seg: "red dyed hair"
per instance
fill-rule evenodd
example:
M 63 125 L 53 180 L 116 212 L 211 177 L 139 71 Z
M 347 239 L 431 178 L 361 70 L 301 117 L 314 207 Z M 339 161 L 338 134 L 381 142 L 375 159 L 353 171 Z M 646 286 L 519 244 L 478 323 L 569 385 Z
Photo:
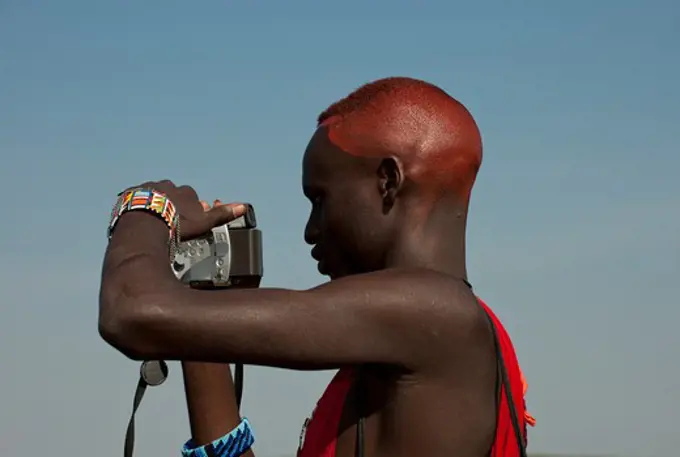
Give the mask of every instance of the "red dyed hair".
M 369 83 L 359 88 L 346 97 L 334 103 L 318 116 L 318 127 L 327 127 L 330 140 L 347 153 L 358 156 L 382 158 L 393 157 L 402 164 L 406 178 L 439 193 L 453 193 L 468 199 L 482 160 L 482 143 L 479 130 L 472 116 L 464 106 L 437 86 L 421 80 L 403 77 L 391 77 Z

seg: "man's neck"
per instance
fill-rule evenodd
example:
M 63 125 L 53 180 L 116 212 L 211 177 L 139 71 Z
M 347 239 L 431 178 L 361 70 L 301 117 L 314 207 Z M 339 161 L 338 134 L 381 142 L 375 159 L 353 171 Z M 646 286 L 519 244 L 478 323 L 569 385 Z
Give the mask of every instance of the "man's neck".
M 405 219 L 414 222 L 404 225 L 402 232 L 398 236 L 394 249 L 389 253 L 386 263 L 388 268 L 402 267 L 415 268 L 425 268 L 440 272 L 454 277 L 467 280 L 466 261 L 466 232 L 467 210 L 457 205 L 439 204 L 431 209 L 430 213 L 426 217 Z

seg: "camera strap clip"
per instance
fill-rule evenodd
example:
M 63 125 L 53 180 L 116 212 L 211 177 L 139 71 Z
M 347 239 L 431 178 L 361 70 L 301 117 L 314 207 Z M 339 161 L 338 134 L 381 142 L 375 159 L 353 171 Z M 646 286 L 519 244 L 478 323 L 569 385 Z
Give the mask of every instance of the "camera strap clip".
M 133 402 L 133 407 L 125 436 L 124 451 L 124 457 L 132 457 L 133 455 L 135 432 L 135 415 L 142 400 L 148 386 L 157 386 L 162 384 L 168 377 L 168 367 L 165 361 L 147 361 L 143 362 L 140 368 L 140 377 L 135 392 Z

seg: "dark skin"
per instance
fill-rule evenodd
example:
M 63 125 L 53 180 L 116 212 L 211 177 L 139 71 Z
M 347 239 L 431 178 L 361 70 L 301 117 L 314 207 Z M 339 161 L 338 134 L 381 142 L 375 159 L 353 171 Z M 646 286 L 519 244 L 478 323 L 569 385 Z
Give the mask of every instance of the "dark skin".
M 189 290 L 176 280 L 168 267 L 167 230 L 162 222 L 149 214 L 129 214 L 120 219 L 104 260 L 100 301 L 100 331 L 104 339 L 128 357 L 135 359 L 184 360 L 194 439 L 205 443 L 229 431 L 239 420 L 232 391 L 223 387 L 230 380 L 224 364 L 237 362 L 302 370 L 332 369 L 348 366 L 359 367 L 359 375 L 352 389 L 362 392 L 366 456 L 440 456 L 481 457 L 489 454 L 495 432 L 496 364 L 491 330 L 485 315 L 465 281 L 465 223 L 467 202 L 443 193 L 434 201 L 410 182 L 398 160 L 350 156 L 330 142 L 323 126 L 314 134 L 303 159 L 303 188 L 313 207 L 304 235 L 322 272 L 333 280 L 309 290 L 266 289 L 209 291 Z M 197 236 L 234 217 L 237 206 L 219 206 L 205 212 L 194 190 L 165 181 L 146 184 L 166 193 L 179 209 L 184 237 Z M 354 456 L 358 404 L 350 393 L 343 412 L 336 456 Z

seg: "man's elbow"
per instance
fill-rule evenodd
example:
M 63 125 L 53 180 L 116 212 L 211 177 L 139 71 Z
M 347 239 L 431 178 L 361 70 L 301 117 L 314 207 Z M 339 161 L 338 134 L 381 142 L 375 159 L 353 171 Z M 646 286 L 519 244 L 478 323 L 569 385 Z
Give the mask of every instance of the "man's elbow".
M 100 314 L 98 324 L 99 333 L 103 340 L 127 357 L 133 360 L 148 360 L 153 358 L 152 347 L 144 340 L 143 336 L 146 332 L 145 327 L 149 321 L 148 317 L 144 317 L 144 307 L 134 303 L 131 303 L 119 306 L 114 310 L 110 311 L 103 310 Z

